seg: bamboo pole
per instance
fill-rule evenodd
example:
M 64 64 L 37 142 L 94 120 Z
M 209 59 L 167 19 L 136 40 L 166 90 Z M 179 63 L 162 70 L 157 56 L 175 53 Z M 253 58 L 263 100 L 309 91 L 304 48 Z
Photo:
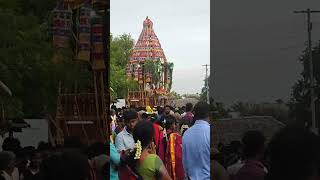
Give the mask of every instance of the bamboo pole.
M 99 109 L 98 94 L 97 79 L 96 74 L 97 73 L 93 72 L 94 76 L 94 84 L 95 92 L 95 96 L 96 112 L 97 120 L 96 124 L 97 122 L 97 127 L 101 127 L 100 124 L 100 116 Z
M 68 125 L 67 126 L 66 120 L 67 119 L 63 118 L 64 125 L 66 129 L 67 135 L 68 136 L 70 136 Z M 61 106 L 61 110 L 62 108 L 61 99 L 59 99 L 60 104 Z M 64 96 L 66 100 L 65 102 L 67 102 L 67 97 L 68 96 Z M 69 103 L 65 103 L 67 104 Z
M 142 68 L 142 74 L 143 72 L 142 77 L 143 85 L 142 83 L 143 89 L 143 93 L 142 91 L 143 95 L 143 106 L 146 106 L 146 97 L 145 90 L 146 92 L 145 86 L 145 82 L 146 84 L 145 80 L 144 65 L 143 63 Z
M 101 97 L 102 115 L 101 120 L 102 118 L 102 129 L 100 129 L 101 135 L 103 138 L 104 136 L 104 131 L 103 133 L 104 129 L 106 132 L 105 132 L 108 136 L 107 120 L 106 105 L 105 98 L 104 85 L 103 76 L 103 72 L 100 72 L 100 80 L 101 88 L 100 86 L 101 92 Z
M 1 110 L 2 108 L 2 119 L 0 123 L 0 124 L 4 123 L 5 119 L 5 112 L 3 103 L 1 103 L 1 108 L 2 106 Z
M 76 106 L 76 108 L 79 120 L 82 121 L 83 119 L 81 117 L 79 108 L 77 98 L 75 94 L 74 98 Z M 85 129 L 84 124 L 81 124 L 81 127 L 83 132 L 85 136 L 87 141 L 87 145 L 89 145 L 90 140 L 86 130 Z

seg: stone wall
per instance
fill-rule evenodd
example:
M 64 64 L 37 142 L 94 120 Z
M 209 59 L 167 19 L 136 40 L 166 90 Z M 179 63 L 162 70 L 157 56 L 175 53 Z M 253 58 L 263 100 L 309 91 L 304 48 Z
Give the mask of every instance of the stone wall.
M 213 121 L 212 126 L 212 130 L 211 134 L 212 138 L 212 144 L 216 147 L 219 142 L 223 142 L 225 145 L 230 143 L 230 142 L 234 140 L 238 140 L 241 141 L 241 139 L 244 133 L 249 130 L 258 130 L 262 132 L 268 141 L 270 140 L 275 133 L 285 126 L 284 124 L 278 121 L 272 117 L 266 116 L 252 116 L 250 117 L 246 117 L 230 119 L 221 119 Z
M 186 98 L 182 99 L 179 99 L 174 101 L 174 103 L 176 107 L 180 107 L 184 106 L 188 103 L 192 103 L 194 107 L 194 105 L 199 101 L 197 99 L 193 98 Z

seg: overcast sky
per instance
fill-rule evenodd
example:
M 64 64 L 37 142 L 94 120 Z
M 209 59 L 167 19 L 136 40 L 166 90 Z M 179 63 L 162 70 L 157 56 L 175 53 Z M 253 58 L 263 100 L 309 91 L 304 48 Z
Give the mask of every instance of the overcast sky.
M 213 75 L 213 84 L 212 89 L 215 100 L 224 102 L 228 104 L 238 100 L 243 101 L 257 102 L 266 101 L 273 101 L 278 98 L 289 99 L 292 85 L 297 81 L 301 71 L 301 66 L 297 59 L 304 48 L 304 44 L 306 39 L 306 25 L 305 16 L 301 14 L 294 14 L 293 11 L 309 8 L 320 10 L 320 1 L 318 0 L 248 0 L 212 0 L 211 13 L 213 34 L 211 34 L 213 43 L 211 48 Z M 314 44 L 318 44 L 318 40 L 320 40 L 320 15 L 312 15 L 313 23 L 313 38 Z
M 160 41 L 161 45 L 168 60 L 174 63 L 173 82 L 173 90 L 181 94 L 188 93 L 200 93 L 203 86 L 204 86 L 205 68 L 201 65 L 210 63 L 210 0 L 198 0 L 196 1 L 190 0 L 111 0 L 110 10 L 111 16 L 111 22 L 110 26 L 111 32 L 115 35 L 120 35 L 124 33 L 131 34 L 136 42 L 143 28 L 143 22 L 147 15 L 153 22 L 153 28 Z

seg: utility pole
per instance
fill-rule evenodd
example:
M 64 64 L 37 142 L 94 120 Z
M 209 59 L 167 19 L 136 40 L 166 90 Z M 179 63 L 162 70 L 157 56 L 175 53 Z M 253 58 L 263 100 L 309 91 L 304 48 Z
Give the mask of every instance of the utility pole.
M 210 67 L 210 65 L 206 64 L 201 66 L 205 66 L 206 68 L 205 85 L 206 84 L 205 88 L 206 88 L 207 95 L 206 99 L 207 97 L 207 103 L 210 104 L 209 95 L 209 86 L 208 82 L 209 84 L 208 77 L 208 67 Z
M 311 92 L 310 96 L 311 101 L 310 104 L 312 115 L 312 130 L 316 133 L 318 134 L 316 125 L 316 121 L 315 102 L 315 97 L 314 90 L 315 86 L 314 81 L 313 62 L 312 57 L 312 46 L 311 33 L 312 29 L 311 14 L 314 13 L 320 13 L 320 11 L 318 10 L 310 10 L 309 8 L 306 10 L 298 11 L 294 11 L 294 13 L 300 13 L 307 14 L 307 22 L 308 40 L 308 52 L 310 71 L 310 87 Z

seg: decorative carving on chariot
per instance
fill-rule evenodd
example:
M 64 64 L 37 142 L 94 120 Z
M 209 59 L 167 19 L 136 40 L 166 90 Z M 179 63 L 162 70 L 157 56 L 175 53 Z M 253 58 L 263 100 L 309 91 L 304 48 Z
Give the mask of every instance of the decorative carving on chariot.
M 139 89 L 130 89 L 128 95 L 128 104 L 133 98 L 136 105 L 144 106 L 148 105 L 153 106 L 160 105 L 158 99 L 158 98 L 163 99 L 170 92 L 172 84 L 173 64 L 174 63 L 168 62 L 160 43 L 158 38 L 154 31 L 153 26 L 153 22 L 147 17 L 143 23 L 143 28 L 138 40 L 132 51 L 132 53 L 129 59 L 126 70 L 126 74 L 129 79 L 133 79 L 139 85 Z M 140 94 L 137 102 L 136 93 Z

